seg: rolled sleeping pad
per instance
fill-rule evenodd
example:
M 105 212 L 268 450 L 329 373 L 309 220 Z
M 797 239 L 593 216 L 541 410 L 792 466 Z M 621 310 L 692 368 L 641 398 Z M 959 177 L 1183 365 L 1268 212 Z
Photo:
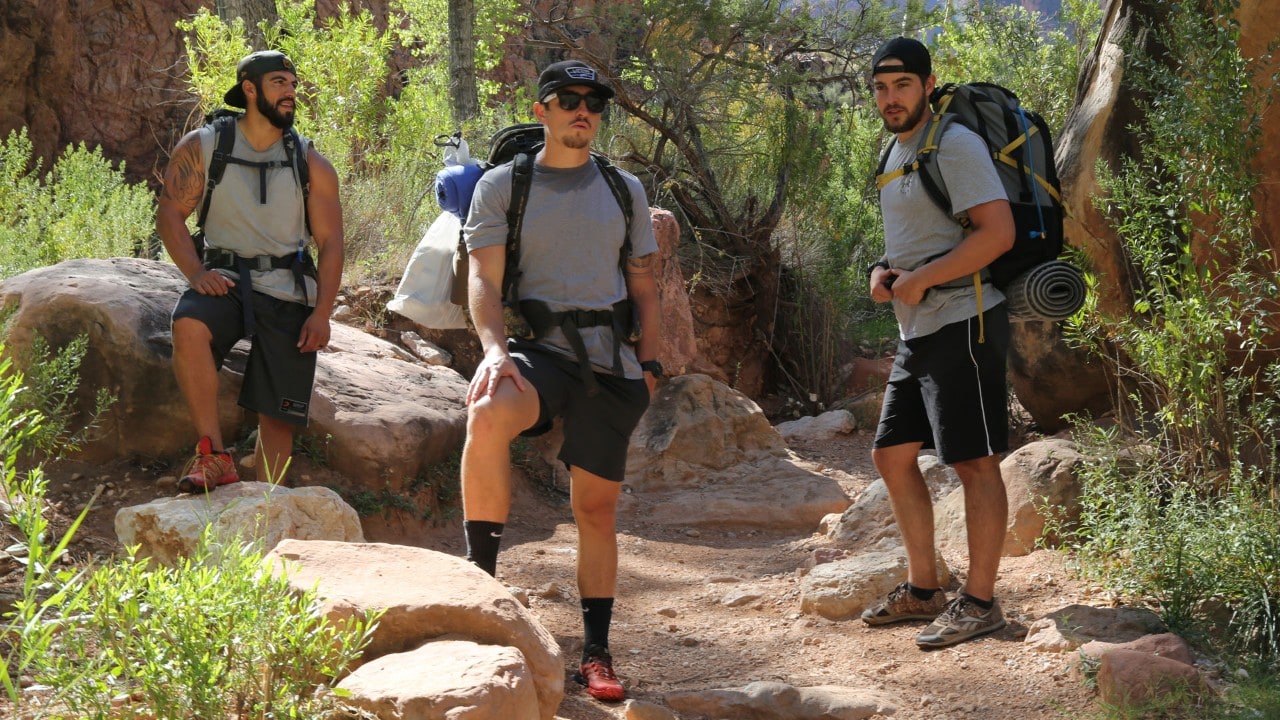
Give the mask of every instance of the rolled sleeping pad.
M 475 186 L 483 172 L 482 168 L 477 164 L 447 166 L 436 174 L 435 184 L 436 198 L 442 209 L 465 221 Z
M 1056 321 L 1067 319 L 1076 313 L 1084 304 L 1087 290 L 1083 275 L 1079 269 L 1065 261 L 1055 260 L 1034 266 L 1011 281 L 1005 290 L 1009 319 L 1015 321 L 1039 320 Z

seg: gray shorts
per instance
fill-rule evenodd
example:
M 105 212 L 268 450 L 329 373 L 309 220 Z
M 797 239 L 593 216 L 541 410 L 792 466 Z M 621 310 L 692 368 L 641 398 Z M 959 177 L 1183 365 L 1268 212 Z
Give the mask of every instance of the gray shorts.
M 1009 324 L 1005 305 L 1001 304 L 984 313 L 985 343 L 978 343 L 979 322 L 977 317 L 950 324 L 927 336 L 899 342 L 898 351 L 887 384 L 882 412 L 873 446 L 881 448 L 910 443 L 922 443 L 924 448 L 936 448 L 943 463 L 952 464 L 1005 452 L 1008 448 L 1008 412 L 1006 391 L 1006 354 L 1009 343 Z
M 311 307 L 253 292 L 255 333 L 252 340 L 238 404 L 248 410 L 301 426 L 306 425 L 318 353 L 302 353 L 296 348 L 301 329 L 312 311 Z M 219 296 L 201 294 L 189 288 L 180 298 L 173 311 L 172 319 L 189 318 L 205 323 L 212 334 L 211 348 L 216 366 L 220 368 L 234 345 L 245 336 L 242 302 L 238 288 Z
M 522 374 L 539 392 L 540 414 L 534 425 L 520 434 L 531 437 L 543 434 L 551 429 L 555 417 L 562 417 L 564 439 L 558 458 L 567 466 L 576 466 L 606 479 L 618 482 L 624 481 L 630 437 L 649 404 L 648 388 L 644 380 L 623 378 L 597 371 L 594 375 L 601 391 L 590 397 L 580 377 L 577 361 L 560 355 L 534 343 L 509 341 L 509 349 Z

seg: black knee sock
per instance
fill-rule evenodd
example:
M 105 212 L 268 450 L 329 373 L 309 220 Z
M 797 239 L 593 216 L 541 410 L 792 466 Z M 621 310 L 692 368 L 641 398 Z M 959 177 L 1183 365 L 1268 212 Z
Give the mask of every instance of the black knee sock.
M 467 545 L 467 560 L 484 570 L 492 576 L 496 576 L 496 565 L 504 524 L 486 521 L 464 521 L 464 529 Z
M 584 625 L 583 661 L 586 661 L 588 651 L 598 648 L 607 651 L 609 640 L 608 636 L 611 620 L 614 598 L 581 598 L 581 603 Z

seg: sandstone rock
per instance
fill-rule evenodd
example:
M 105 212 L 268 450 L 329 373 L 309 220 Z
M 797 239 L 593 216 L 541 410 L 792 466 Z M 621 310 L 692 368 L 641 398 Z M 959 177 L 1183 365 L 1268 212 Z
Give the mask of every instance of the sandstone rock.
M 623 720 L 679 720 L 679 718 L 669 710 L 661 706 L 651 703 L 632 699 L 626 701 L 623 707 Z
M 452 357 L 449 353 L 433 343 L 426 341 L 414 331 L 407 331 L 400 334 L 400 342 L 416 357 L 429 365 L 448 366 L 452 364 Z
M 115 530 L 121 546 L 140 545 L 139 556 L 151 558 L 163 565 L 174 566 L 179 559 L 193 554 L 206 527 L 210 525 L 216 543 L 259 540 L 264 549 L 273 547 L 284 538 L 364 542 L 358 515 L 333 490 L 321 487 L 287 488 L 259 482 L 243 482 L 221 487 L 211 493 L 158 499 L 144 505 L 121 508 L 115 516 Z
M 538 720 L 542 717 L 534 684 L 522 655 L 516 648 L 454 640 L 429 641 L 415 650 L 383 656 L 363 665 L 336 686 L 351 693 L 340 704 L 381 718 L 400 720 Z
M 119 398 L 81 453 L 82 459 L 102 461 L 132 454 L 151 457 L 189 453 L 197 438 L 173 375 L 170 313 L 187 282 L 171 263 L 122 258 L 107 260 L 73 260 L 29 272 L 0 283 L 0 304 L 16 308 L 6 352 L 20 356 L 38 334 L 56 348 L 85 333 L 89 347 L 81 367 L 81 383 L 75 406 L 82 416 L 91 406 L 98 387 L 108 388 Z M 460 448 L 465 434 L 465 380 L 454 371 L 405 361 L 411 355 L 389 343 L 335 322 L 329 347 L 319 354 L 309 427 L 299 433 L 325 439 L 326 463 L 358 482 L 372 482 L 398 490 L 431 464 L 441 462 Z M 241 437 L 255 421 L 237 405 L 247 343 L 240 343 L 220 373 L 219 398 L 223 436 L 232 439 Z
M 791 720 L 825 720 L 835 718 L 842 720 L 854 720 L 892 715 L 898 706 L 873 690 L 838 686 L 796 687 L 777 682 L 754 682 L 740 688 L 736 688 L 668 693 L 663 699 L 679 713 L 700 717 L 729 718 L 736 720 L 775 720 L 782 717 Z
M 1189 665 L 1194 663 L 1189 644 L 1183 639 L 1174 633 L 1163 633 L 1143 636 L 1129 642 L 1117 643 L 1095 640 L 1086 643 L 1080 649 L 1081 656 L 1098 660 L 1105 654 L 1114 650 L 1129 650 L 1168 658 Z
M 663 364 L 665 373 L 672 377 L 690 372 L 705 372 L 704 364 L 699 355 L 688 291 L 679 258 L 680 228 L 671 212 L 651 207 L 650 213 L 662 263 L 657 274 L 658 291 L 661 308 L 661 331 L 662 339 L 659 357 Z
M 785 441 L 790 444 L 812 440 L 827 440 L 840 435 L 846 435 L 856 429 L 853 415 L 847 410 L 833 410 L 818 416 L 809 416 L 790 421 L 779 423 L 775 428 Z
M 1032 647 L 1049 652 L 1060 652 L 1075 649 L 1092 640 L 1100 640 L 1110 643 L 1125 643 L 1147 635 L 1167 632 L 1167 628 L 1152 611 L 1136 608 L 1099 608 L 1078 604 L 1073 604 L 1047 614 L 1030 625 L 1025 642 Z
M 704 375 L 685 375 L 662 383 L 632 438 L 628 454 L 627 485 L 632 492 L 622 511 L 661 524 L 739 525 L 756 527 L 810 529 L 826 514 L 843 510 L 850 504 L 836 480 L 800 468 L 790 457 L 780 436 L 753 401 Z M 778 497 L 786 497 L 788 502 L 778 503 Z
M 1007 529 L 1001 555 L 1010 557 L 1028 554 L 1036 549 L 1046 527 L 1046 511 L 1056 514 L 1067 523 L 1078 520 L 1079 510 L 1078 502 L 1079 492 L 1074 470 L 1084 461 L 1073 442 L 1063 439 L 1052 438 L 1026 444 L 1003 459 L 1000 466 L 1005 483 L 1009 509 Z M 967 547 L 963 488 L 959 486 L 934 506 L 935 530 L 938 543 L 944 546 Z M 1045 538 L 1051 547 L 1056 547 L 1057 537 Z
M 801 581 L 801 612 L 836 620 L 855 618 L 864 610 L 880 600 L 899 583 L 907 579 L 907 558 L 905 550 L 900 547 L 890 550 L 866 553 L 815 566 Z M 950 582 L 950 570 L 939 554 L 936 558 L 941 584 L 945 588 Z
M 552 719 L 565 691 L 561 652 L 554 637 L 498 581 L 461 558 L 419 548 L 382 544 L 362 544 L 285 540 L 267 556 L 275 573 L 283 566 L 291 583 L 301 590 L 315 586 L 323 604 L 322 611 L 336 622 L 372 610 L 386 610 L 363 657 L 364 662 L 418 648 L 424 641 L 447 636 L 480 644 L 515 647 L 522 654 L 536 689 L 541 719 Z
M 1180 701 L 1180 705 L 1191 707 L 1198 703 L 1201 697 L 1210 691 L 1196 668 L 1172 659 L 1132 650 L 1113 650 L 1103 655 L 1097 676 L 1097 682 L 1100 700 L 1110 705 L 1123 708 L 1142 708 L 1157 700 L 1167 703 L 1172 699 Z
M 887 487 L 882 479 L 877 479 L 869 485 L 831 527 L 827 534 L 830 539 L 846 548 L 856 548 L 874 545 L 886 539 L 892 539 L 900 536 L 893 514 Z

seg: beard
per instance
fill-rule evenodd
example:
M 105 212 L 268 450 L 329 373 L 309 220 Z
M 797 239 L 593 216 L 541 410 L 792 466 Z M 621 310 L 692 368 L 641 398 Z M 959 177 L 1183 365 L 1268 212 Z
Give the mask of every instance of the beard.
M 567 148 L 574 149 L 582 149 L 588 147 L 591 142 L 591 138 L 589 134 L 584 133 L 582 134 L 567 134 L 562 138 L 562 142 Z
M 905 118 L 900 122 L 896 123 L 892 122 L 882 114 L 882 118 L 885 129 L 892 133 L 902 133 L 913 129 L 919 124 L 925 113 L 927 98 L 922 94 L 918 102 L 912 107 L 908 111 Z
M 269 104 L 263 96 L 260 86 L 256 99 L 256 109 L 275 127 L 282 130 L 286 130 L 292 127 L 295 115 L 292 111 L 285 113 L 280 112 L 276 107 Z

